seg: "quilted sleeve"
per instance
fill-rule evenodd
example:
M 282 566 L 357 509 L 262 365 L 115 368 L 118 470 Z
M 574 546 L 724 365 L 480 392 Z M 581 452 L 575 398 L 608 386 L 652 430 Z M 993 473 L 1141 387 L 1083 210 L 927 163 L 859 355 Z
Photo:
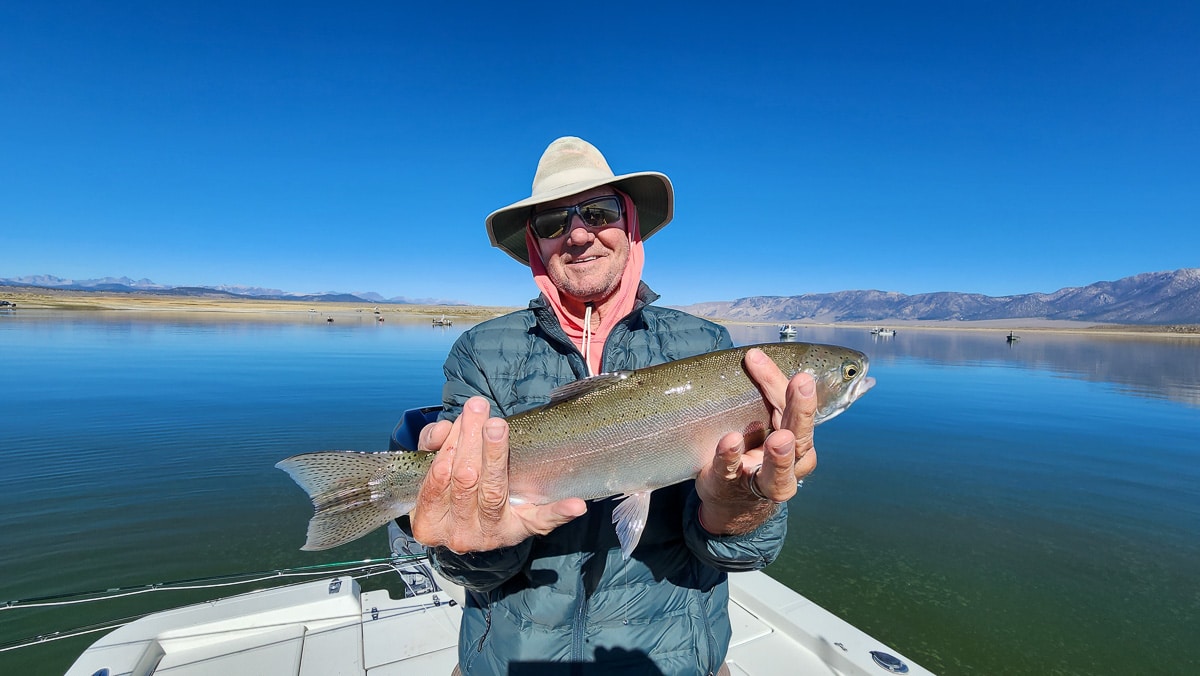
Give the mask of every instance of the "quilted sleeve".
M 699 521 L 700 499 L 693 488 L 686 502 L 684 512 L 684 535 L 688 548 L 698 558 L 716 569 L 728 572 L 748 571 L 762 569 L 775 560 L 782 548 L 787 530 L 787 503 L 781 503 L 774 514 L 759 528 L 747 534 L 725 536 L 713 535 L 703 528 Z

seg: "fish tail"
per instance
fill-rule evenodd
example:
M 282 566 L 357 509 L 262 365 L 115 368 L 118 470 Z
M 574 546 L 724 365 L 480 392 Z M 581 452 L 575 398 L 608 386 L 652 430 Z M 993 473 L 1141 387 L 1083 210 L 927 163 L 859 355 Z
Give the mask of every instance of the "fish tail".
M 359 538 L 392 520 L 409 512 L 415 504 L 419 488 L 433 457 L 434 453 L 398 452 L 365 453 L 342 451 L 325 451 L 295 455 L 276 464 L 310 495 L 315 512 L 308 525 L 306 544 L 301 549 L 311 551 L 329 549 Z

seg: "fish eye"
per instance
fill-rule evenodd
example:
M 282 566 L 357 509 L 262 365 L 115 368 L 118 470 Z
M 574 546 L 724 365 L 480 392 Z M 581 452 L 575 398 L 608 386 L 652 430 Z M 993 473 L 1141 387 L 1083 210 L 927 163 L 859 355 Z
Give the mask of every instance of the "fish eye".
M 859 369 L 857 365 L 852 363 L 845 363 L 842 368 L 842 374 L 844 379 L 848 381 L 851 380 L 859 374 Z

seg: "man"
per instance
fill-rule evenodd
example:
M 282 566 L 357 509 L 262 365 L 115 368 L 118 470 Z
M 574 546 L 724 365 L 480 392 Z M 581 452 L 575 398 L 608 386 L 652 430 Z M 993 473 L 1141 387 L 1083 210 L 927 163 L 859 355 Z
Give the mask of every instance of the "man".
M 546 505 L 510 505 L 508 499 L 506 416 L 546 403 L 552 389 L 599 372 L 639 368 L 733 346 L 725 328 L 681 312 L 650 305 L 658 297 L 642 282 L 643 240 L 661 229 L 673 216 L 673 191 L 668 177 L 653 171 L 615 176 L 599 151 L 582 139 L 565 137 L 552 142 L 539 161 L 531 197 L 494 212 L 485 220 L 492 243 L 531 268 L 541 295 L 526 309 L 479 324 L 460 336 L 446 361 L 443 420 L 422 431 L 420 448 L 439 451 L 411 514 L 414 536 L 430 548 L 438 571 L 468 589 L 460 636 L 459 667 L 466 674 L 556 673 L 555 664 L 593 665 L 607 673 L 712 674 L 722 666 L 730 641 L 727 571 L 761 569 L 778 555 L 786 530 L 786 501 L 817 462 L 812 439 L 815 402 L 813 379 L 802 374 L 789 380 L 760 351 L 750 351 L 745 366 L 762 391 L 775 429 L 760 449 L 746 449 L 742 435 L 731 431 L 713 450 L 713 462 L 696 479 L 655 491 L 643 536 L 629 559 L 622 558 L 612 522 L 613 499 L 588 502 L 573 498 Z

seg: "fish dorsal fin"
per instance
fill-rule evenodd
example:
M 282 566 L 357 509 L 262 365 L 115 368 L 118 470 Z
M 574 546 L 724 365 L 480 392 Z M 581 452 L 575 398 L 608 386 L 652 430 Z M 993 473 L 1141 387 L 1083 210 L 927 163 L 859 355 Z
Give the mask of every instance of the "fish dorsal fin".
M 550 405 L 577 398 L 625 379 L 629 377 L 633 372 L 628 370 L 621 370 L 602 374 L 578 380 L 558 387 L 550 392 Z
M 622 557 L 626 560 L 630 558 L 632 551 L 636 548 L 647 522 L 651 499 L 651 491 L 647 490 L 631 494 L 623 497 L 614 509 L 612 519 L 616 527 L 616 533 L 621 546 Z

